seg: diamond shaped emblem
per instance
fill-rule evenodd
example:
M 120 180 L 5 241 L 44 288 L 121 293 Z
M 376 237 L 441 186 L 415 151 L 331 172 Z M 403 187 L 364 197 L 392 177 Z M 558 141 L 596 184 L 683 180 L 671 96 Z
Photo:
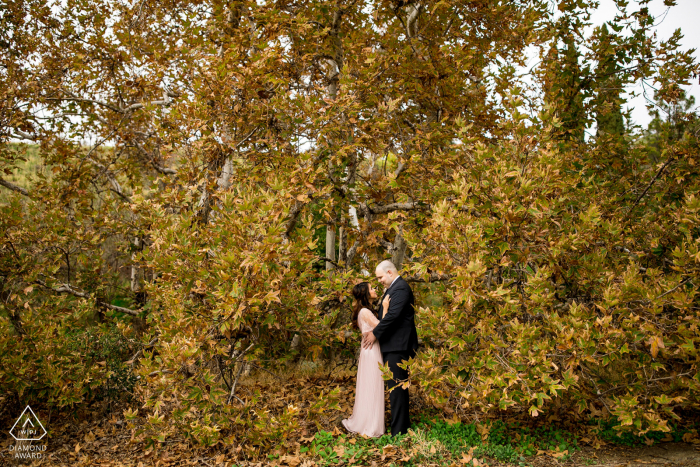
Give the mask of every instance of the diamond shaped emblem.
M 37 417 L 29 406 L 27 406 L 18 419 L 10 431 L 10 434 L 18 441 L 37 441 L 42 439 L 47 433 L 45 429 Z

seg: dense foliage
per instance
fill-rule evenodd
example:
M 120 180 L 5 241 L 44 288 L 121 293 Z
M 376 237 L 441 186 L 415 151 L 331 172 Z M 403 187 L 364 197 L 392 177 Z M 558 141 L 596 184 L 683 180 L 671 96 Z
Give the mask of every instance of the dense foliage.
M 616 419 L 637 433 L 669 430 L 668 422 L 698 408 L 700 242 L 699 121 L 680 86 L 699 71 L 690 52 L 679 50 L 680 31 L 663 43 L 654 38 L 646 1 L 617 1 L 620 14 L 602 27 L 586 28 L 593 0 L 522 0 L 222 2 L 72 0 L 51 5 L 35 1 L 12 2 L 0 9 L 0 185 L 0 277 L 0 388 L 20 401 L 69 407 L 117 387 L 141 401 L 146 431 L 159 440 L 175 429 L 206 445 L 242 424 L 258 444 L 283 438 L 295 429 L 296 406 L 274 415 L 249 410 L 234 390 L 247 364 L 268 368 L 302 359 L 333 359 L 357 345 L 348 320 L 349 287 L 382 259 L 392 257 L 420 296 L 417 318 L 423 349 L 410 366 L 412 378 L 437 406 L 456 411 L 527 411 L 533 416 L 561 408 Z M 621 87 L 637 81 L 654 87 L 659 113 L 645 132 L 630 124 Z M 43 171 L 19 181 L 9 178 L 37 146 Z M 107 337 L 123 365 L 107 365 L 99 339 L 79 340 L 86 329 Z M 527 70 L 526 60 L 539 54 L 539 63 Z

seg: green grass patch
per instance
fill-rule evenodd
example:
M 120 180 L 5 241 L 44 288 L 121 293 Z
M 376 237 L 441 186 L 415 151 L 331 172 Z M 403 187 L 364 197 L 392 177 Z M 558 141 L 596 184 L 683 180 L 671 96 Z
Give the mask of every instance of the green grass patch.
M 689 426 L 682 427 L 674 423 L 669 424 L 671 432 L 650 431 L 642 435 L 637 435 L 627 431 L 622 431 L 620 422 L 615 416 L 607 420 L 597 419 L 589 419 L 589 425 L 597 425 L 597 434 L 600 439 L 613 444 L 635 447 L 656 444 L 662 442 L 682 442 L 684 436 L 688 433 L 697 433 L 700 429 L 700 422 Z
M 415 466 L 430 464 L 446 465 L 465 459 L 478 459 L 489 458 L 508 463 L 521 463 L 543 451 L 556 454 L 560 459 L 565 460 L 575 451 L 580 449 L 575 435 L 553 426 L 532 428 L 514 423 L 508 424 L 500 420 L 478 426 L 474 424 L 456 423 L 451 424 L 440 421 L 422 419 L 413 424 L 408 434 L 395 437 L 387 435 L 377 438 L 367 438 L 350 436 L 343 434 L 336 437 L 325 431 L 318 432 L 309 445 L 301 448 L 300 452 L 314 458 L 322 465 L 335 465 L 342 462 L 353 465 L 367 465 L 371 460 L 384 455 L 402 465 Z M 467 461 L 465 465 L 472 465 L 472 461 Z
M 319 465 L 367 465 L 383 456 L 387 465 L 419 466 L 428 464 L 447 465 L 457 462 L 472 466 L 472 459 L 489 459 L 516 465 L 525 465 L 531 462 L 532 457 L 545 454 L 562 461 L 568 460 L 575 452 L 580 450 L 578 434 L 567 431 L 556 425 L 527 426 L 515 421 L 496 420 L 479 424 L 471 423 L 450 423 L 426 417 L 417 420 L 406 435 L 394 437 L 387 435 L 377 438 L 367 438 L 344 434 L 336 436 L 326 431 L 317 432 L 310 443 L 300 449 L 300 453 L 315 459 Z M 640 436 L 620 431 L 620 422 L 614 418 L 606 421 L 593 420 L 588 423 L 598 424 L 598 436 L 607 442 L 634 447 L 666 441 L 681 442 L 685 433 L 697 433 L 698 426 L 681 428 L 673 424 L 671 433 L 653 432 Z M 278 457 L 271 454 L 271 459 Z

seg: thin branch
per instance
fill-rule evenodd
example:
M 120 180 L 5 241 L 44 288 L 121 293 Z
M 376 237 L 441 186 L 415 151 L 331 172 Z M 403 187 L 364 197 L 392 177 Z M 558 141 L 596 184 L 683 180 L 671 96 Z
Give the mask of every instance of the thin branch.
M 379 240 L 378 238 L 379 243 L 391 254 L 392 254 L 394 249 L 394 245 L 393 243 L 383 239 L 384 238 L 380 238 Z
M 177 172 L 177 171 L 173 169 L 165 167 L 160 166 L 156 164 L 152 160 L 152 166 L 159 172 L 163 174 L 173 175 L 178 173 Z
M 43 281 L 37 279 L 35 282 L 40 285 L 57 293 L 67 293 L 81 298 L 90 299 L 90 294 L 78 291 L 68 284 L 64 284 L 56 288 L 52 288 Z M 132 316 L 139 316 L 140 312 L 135 310 L 110 304 L 100 300 L 95 300 L 98 304 L 116 311 L 119 311 Z
M 29 196 L 29 192 L 26 189 L 0 178 L 0 185 L 5 187 L 11 190 L 19 193 L 25 196 Z
M 117 190 L 111 187 L 108 189 L 118 195 L 127 202 L 130 203 L 132 203 L 132 199 L 120 191 Z
M 134 141 L 135 145 L 149 160 L 154 169 L 160 173 L 170 175 L 177 174 L 177 171 L 173 169 L 161 166 L 156 163 L 154 158 L 138 141 Z
M 271 375 L 277 379 L 281 381 L 283 381 L 283 380 L 280 376 L 269 370 L 261 366 L 251 362 L 248 362 L 248 364 L 258 369 L 266 372 Z
M 174 93 L 165 91 L 163 100 L 155 100 L 144 103 L 135 103 L 123 108 L 114 105 L 107 102 L 86 98 L 80 98 L 65 90 L 60 90 L 64 93 L 71 97 L 47 98 L 45 99 L 49 101 L 64 101 L 83 102 L 95 104 L 106 108 L 118 113 L 124 114 L 134 110 L 138 110 L 148 105 L 154 105 L 167 106 L 172 103 L 170 97 L 176 97 Z
M 231 399 L 235 396 L 235 390 L 241 374 L 245 363 L 241 361 L 241 364 L 237 373 L 236 378 L 233 383 L 230 394 L 228 399 L 227 404 L 230 404 Z M 245 355 L 254 345 L 254 343 L 251 343 L 238 357 L 236 361 L 240 361 Z
M 290 211 L 290 217 L 287 223 L 283 237 L 288 238 L 295 227 L 300 214 L 301 214 L 304 203 L 297 200 L 294 205 Z
M 329 258 L 325 257 L 322 257 L 317 260 L 322 261 L 328 262 L 332 264 L 337 268 L 339 267 L 338 263 L 335 261 Z
M 639 196 L 630 208 L 626 216 L 629 217 L 631 213 L 641 200 L 647 193 L 649 190 L 661 175 L 668 165 L 675 159 L 675 154 L 667 160 L 647 186 L 640 196 Z
M 385 205 L 372 207 L 368 206 L 366 207 L 371 213 L 376 214 L 382 214 L 402 210 L 430 210 L 430 206 L 422 203 L 420 204 L 413 202 L 409 202 L 407 203 L 393 203 Z
M 683 373 L 676 375 L 652 379 L 647 380 L 647 383 L 671 379 L 675 379 L 684 376 L 688 376 L 692 374 L 693 373 L 689 372 L 687 373 Z
M 290 211 L 290 216 L 287 223 L 283 236 L 288 239 L 297 223 L 299 216 L 307 202 L 304 202 L 296 200 L 294 205 Z M 314 199 L 313 192 L 310 191 L 305 194 L 311 202 Z
M 34 141 L 36 138 L 30 134 L 18 129 L 13 129 L 13 130 L 16 134 L 16 136 L 20 137 L 23 139 Z
M 122 189 L 114 174 L 110 171 L 108 167 L 91 157 L 87 157 L 87 159 L 101 169 L 109 181 L 112 186 L 110 189 L 131 204 L 131 199 L 126 195 L 124 194 Z
M 237 149 L 243 144 L 261 128 L 258 126 L 248 133 L 240 142 L 236 144 L 235 149 Z
M 124 113 L 123 110 L 111 104 L 104 102 L 92 99 L 81 98 L 75 97 L 61 97 L 57 98 L 46 98 L 46 100 L 51 101 L 63 101 L 82 102 L 95 104 L 101 106 L 118 113 Z
M 352 246 L 351 246 L 346 255 L 346 264 L 349 265 L 351 264 L 356 254 L 360 241 L 356 240 Z
M 409 44 L 415 56 L 419 55 L 418 54 L 413 44 L 411 34 L 406 24 L 403 19 L 399 13 L 399 7 L 398 5 L 395 9 L 394 7 L 394 12 L 396 16 L 399 20 L 403 26 L 406 33 L 406 36 Z
M 130 363 L 132 369 L 137 358 L 141 355 L 144 350 L 153 347 L 157 342 L 159 338 L 155 337 L 147 344 L 141 348 L 126 362 L 124 363 Z
M 170 99 L 165 99 L 163 100 L 156 100 L 145 103 L 139 103 L 133 104 L 127 107 L 119 110 L 123 113 L 131 111 L 140 109 L 148 105 L 156 105 L 167 106 L 171 104 Z
M 687 283 L 690 282 L 690 278 L 687 278 L 687 279 L 683 281 L 676 286 L 662 294 L 653 299 L 653 301 L 657 300 L 671 293 Z
M 452 279 L 456 276 L 453 274 L 446 274 L 430 273 L 427 278 L 422 275 L 417 274 L 412 276 L 402 276 L 406 282 L 430 283 L 434 282 L 443 281 L 447 281 Z

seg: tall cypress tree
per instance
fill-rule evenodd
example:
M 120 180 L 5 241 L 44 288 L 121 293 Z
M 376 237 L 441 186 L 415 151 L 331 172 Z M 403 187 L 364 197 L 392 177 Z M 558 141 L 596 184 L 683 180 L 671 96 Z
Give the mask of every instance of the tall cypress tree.
M 623 136 L 625 132 L 625 124 L 622 111 L 622 105 L 623 99 L 621 95 L 624 85 L 619 75 L 620 67 L 617 58 L 617 53 L 614 42 L 614 38 L 610 33 L 605 23 L 600 30 L 599 40 L 594 42 L 594 52 L 598 61 L 598 65 L 596 69 L 596 96 L 593 103 L 597 128 L 597 138 L 609 136 L 618 141 L 624 142 Z
M 584 100 L 582 71 L 579 64 L 580 55 L 573 36 L 567 28 L 562 28 L 562 32 L 555 37 L 553 44 L 544 60 L 544 64 L 547 71 L 544 77 L 544 86 L 545 102 L 556 109 L 555 111 L 562 124 L 562 135 L 564 140 L 579 142 L 583 142 L 586 123 L 586 116 L 584 104 Z M 563 48 L 560 49 L 558 43 L 563 41 Z

